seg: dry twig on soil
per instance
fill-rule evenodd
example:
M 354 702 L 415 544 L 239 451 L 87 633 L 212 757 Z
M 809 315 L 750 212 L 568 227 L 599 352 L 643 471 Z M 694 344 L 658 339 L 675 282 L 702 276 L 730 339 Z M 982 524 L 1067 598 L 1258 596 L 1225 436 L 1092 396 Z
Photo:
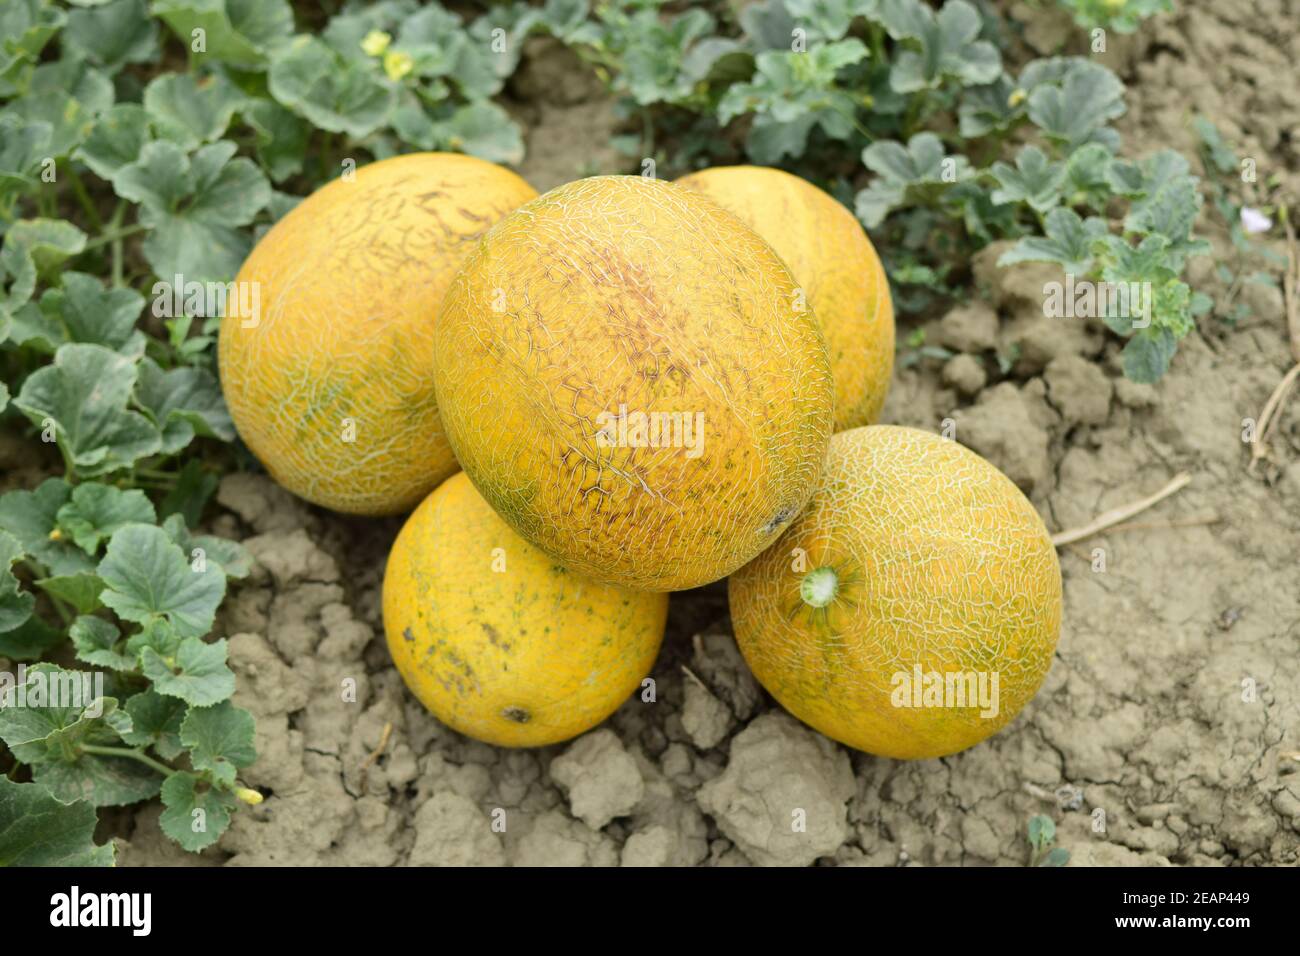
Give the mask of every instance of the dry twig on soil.
M 1300 304 L 1297 300 L 1297 287 L 1300 283 L 1300 258 L 1297 254 L 1296 234 L 1286 206 L 1281 206 L 1281 217 L 1286 231 L 1288 243 L 1288 262 L 1283 281 L 1283 292 L 1290 343 L 1291 355 L 1295 363 L 1282 379 L 1269 397 L 1257 420 L 1255 439 L 1251 447 L 1251 458 L 1248 469 L 1253 474 L 1259 461 L 1268 455 L 1268 438 L 1276 426 L 1280 410 L 1300 376 Z
M 1079 528 L 1064 531 L 1052 536 L 1052 543 L 1058 547 L 1078 541 L 1119 525 L 1135 515 L 1146 510 L 1180 490 L 1191 482 L 1191 475 L 1187 473 L 1180 473 L 1158 492 L 1142 500 L 1109 510 L 1087 525 Z

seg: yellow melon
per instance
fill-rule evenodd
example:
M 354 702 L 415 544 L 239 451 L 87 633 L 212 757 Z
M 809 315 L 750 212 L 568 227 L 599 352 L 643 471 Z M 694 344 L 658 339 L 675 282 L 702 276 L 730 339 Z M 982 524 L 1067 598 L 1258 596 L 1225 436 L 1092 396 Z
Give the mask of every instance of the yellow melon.
M 435 716 L 459 732 L 500 746 L 539 746 L 569 739 L 599 724 L 636 690 L 653 665 L 665 631 L 667 595 L 629 591 L 598 583 L 567 570 L 515 534 L 490 508 L 462 472 L 442 483 L 411 515 L 394 543 L 385 572 L 382 599 L 387 642 L 396 665 L 408 687 Z
M 729 595 L 737 643 L 759 681 L 794 715 L 834 740 L 871 753 L 894 758 L 934 758 L 966 749 L 1005 726 L 1036 693 L 1050 667 L 1061 620 L 1061 578 L 1055 550 L 1041 518 L 1016 486 L 988 462 L 956 442 L 910 428 L 871 426 L 834 435 L 824 477 L 808 509 L 767 552 L 730 578 Z
M 242 305 L 228 309 L 220 328 L 219 361 L 223 393 L 240 436 L 279 484 L 311 502 L 340 511 L 374 515 L 407 512 L 457 467 L 439 418 L 432 379 L 434 319 L 452 276 L 476 241 L 496 220 L 537 194 L 520 177 L 491 163 L 456 154 L 422 153 L 372 163 L 317 190 L 283 218 L 257 244 L 237 275 Z
M 796 311 L 796 281 L 765 241 L 706 196 L 641 176 L 603 176 L 563 185 L 515 211 L 486 234 L 449 289 L 436 325 L 435 380 L 444 426 L 461 465 L 487 500 L 516 531 L 566 566 L 602 581 L 645 590 L 681 590 L 719 579 L 755 556 L 802 510 L 823 465 L 832 417 L 832 386 L 823 338 L 811 310 Z
M 855 216 L 833 197 L 802 179 L 778 169 L 751 166 L 715 167 L 680 178 L 677 184 L 705 193 L 751 226 L 780 255 L 802 287 L 825 335 L 835 389 L 835 431 L 874 423 L 879 417 L 891 379 L 895 338 L 894 315 L 887 277 L 878 255 Z

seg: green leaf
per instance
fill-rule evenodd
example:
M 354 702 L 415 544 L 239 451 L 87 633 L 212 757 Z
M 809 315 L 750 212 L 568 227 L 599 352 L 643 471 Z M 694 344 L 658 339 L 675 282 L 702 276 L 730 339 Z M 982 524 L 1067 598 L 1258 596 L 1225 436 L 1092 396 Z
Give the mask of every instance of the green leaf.
M 112 181 L 121 169 L 137 161 L 144 146 L 151 138 L 149 115 L 142 106 L 132 103 L 117 104 L 97 119 L 89 134 L 73 155 L 100 177 Z
M 1008 75 L 1003 74 L 992 83 L 982 86 L 965 88 L 958 111 L 960 133 L 963 138 L 972 139 L 1008 131 L 1024 114 L 1023 102 L 1014 96 L 1017 88 Z
M 157 452 L 162 447 L 159 432 L 143 415 L 125 408 L 137 375 L 135 362 L 101 346 L 75 343 L 59 347 L 53 363 L 29 376 L 14 403 L 41 429 L 53 424 L 55 437 L 69 467 L 84 477 L 101 475 L 129 466 L 140 458 Z
M 0 495 L 0 529 L 9 532 L 21 542 L 25 552 L 37 559 L 54 575 L 67 575 L 94 570 L 94 565 L 90 558 L 72 544 L 58 536 L 50 537 L 57 527 L 57 512 L 71 497 L 71 486 L 61 478 L 49 478 L 34 491 L 16 490 Z
M 72 154 L 90 133 L 99 115 L 111 105 L 112 89 L 109 85 L 109 104 L 82 103 L 65 90 L 56 88 L 37 93 L 32 92 L 9 105 L 11 115 L 24 119 L 33 127 L 48 126 L 48 135 L 38 135 L 40 160 L 61 158 Z M 42 183 L 46 182 L 42 167 Z M 102 94 L 102 88 L 96 94 Z
M 78 272 L 67 272 L 63 274 L 62 288 L 46 290 L 41 300 L 41 308 L 47 315 L 58 316 L 64 335 L 60 342 L 50 343 L 56 347 L 66 341 L 101 345 L 113 350 L 137 354 L 143 350 L 142 334 L 136 329 L 136 322 L 144 307 L 144 298 L 130 288 L 106 288 L 97 277 Z
M 1086 205 L 1099 212 L 1104 212 L 1111 195 L 1108 179 L 1114 157 L 1106 147 L 1098 143 L 1090 143 L 1074 151 L 1066 162 L 1066 176 L 1064 188 L 1067 206 Z
M 999 188 L 994 190 L 991 197 L 995 204 L 1024 202 L 1042 214 L 1060 203 L 1062 186 L 1066 176 L 1066 167 L 1064 163 L 1053 162 L 1035 145 L 1027 145 L 1017 154 L 1015 168 L 1001 161 L 994 163 L 990 170 L 991 175 L 999 182 Z
M 448 147 L 492 162 L 513 164 L 522 161 L 524 154 L 524 144 L 519 128 L 502 108 L 494 103 L 483 101 L 469 104 L 457 110 L 439 129 Z
M 0 81 L 12 81 L 23 66 L 36 61 L 47 42 L 66 22 L 66 16 L 62 10 L 40 0 L 13 0 L 0 5 Z M 6 83 L 0 82 L 0 95 L 6 95 Z
M 225 133 L 235 112 L 245 103 L 245 96 L 222 76 L 210 76 L 199 79 L 190 74 L 164 73 L 152 80 L 144 90 L 143 104 L 159 135 L 175 143 L 188 152 L 203 144 L 216 141 Z
M 202 147 L 190 158 L 172 141 L 148 142 L 138 161 L 120 170 L 113 183 L 119 195 L 142 204 L 141 222 L 153 230 L 143 244 L 144 254 L 157 275 L 170 277 L 179 274 L 189 281 L 228 281 L 236 272 L 251 247 L 250 236 L 235 227 L 247 225 L 270 199 L 270 187 L 264 175 L 250 159 L 233 157 L 236 145 L 225 141 Z
M 121 632 L 111 622 L 99 617 L 85 615 L 77 617 L 69 629 L 69 636 L 75 648 L 77 659 L 94 666 L 120 671 L 134 671 L 138 665 L 134 655 L 123 653 Z
M 1171 329 L 1155 325 L 1130 337 L 1121 354 L 1122 364 L 1126 377 L 1135 382 L 1143 384 L 1151 384 L 1159 380 L 1167 371 L 1177 348 L 1177 339 Z
M 164 21 L 186 45 L 193 44 L 196 30 L 203 30 L 205 49 L 198 55 L 245 68 L 258 67 L 265 65 L 268 52 L 287 39 L 293 33 L 293 12 L 286 0 L 154 0 L 153 13 Z
M 242 112 L 243 120 L 257 133 L 257 153 L 259 161 L 274 182 L 281 182 L 291 176 L 301 172 L 311 130 L 310 125 L 275 101 L 260 99 L 252 101 Z
M 191 457 L 183 466 L 174 485 L 164 498 L 159 507 L 159 517 L 180 516 L 184 526 L 198 526 L 204 509 L 220 483 L 217 475 L 205 468 L 203 462 Z M 183 550 L 187 550 L 184 544 L 178 541 Z M 227 575 L 232 576 L 230 569 L 226 567 Z
M 973 172 L 965 157 L 948 155 L 940 138 L 933 133 L 925 132 L 912 137 L 906 146 L 894 141 L 878 141 L 865 148 L 862 153 L 863 163 L 880 177 L 857 195 L 855 206 L 858 216 L 868 228 L 874 228 L 894 209 L 912 199 L 923 205 L 935 201 L 953 185 L 969 178 Z
M 182 551 L 160 527 L 139 524 L 125 526 L 113 534 L 98 572 L 107 586 L 100 600 L 125 620 L 144 622 L 164 616 L 182 637 L 202 636 L 212 628 L 215 612 L 225 594 L 225 575 L 219 565 L 209 561 L 198 571 L 188 563 Z
M 11 570 L 12 565 L 23 557 L 24 553 L 21 543 L 17 538 L 6 532 L 0 531 L 0 634 L 12 631 L 22 625 L 31 617 L 35 601 L 34 596 L 20 589 L 19 582 Z
M 151 747 L 165 760 L 173 760 L 181 754 L 184 748 L 180 739 L 180 731 L 183 719 L 188 711 L 188 706 L 183 700 L 159 694 L 152 690 L 146 690 L 128 699 L 124 707 L 132 719 L 132 729 L 123 735 L 125 742 L 136 747 Z
M 196 770 L 210 772 L 217 783 L 227 787 L 234 787 L 238 769 L 252 765 L 257 756 L 254 744 L 254 718 L 249 712 L 234 705 L 228 700 L 211 707 L 191 707 L 180 729 L 180 740 L 190 752 L 191 763 Z
M 53 131 L 52 123 L 43 121 L 29 122 L 15 112 L 0 113 L 0 201 L 14 194 L 28 192 L 39 184 L 38 173 L 44 160 L 49 157 Z
M 44 787 L 57 799 L 66 803 L 84 800 L 97 807 L 130 805 L 157 796 L 164 778 L 155 770 L 131 758 L 93 754 L 82 754 L 76 761 L 49 760 L 33 766 L 33 781 Z
M 998 265 L 1004 267 L 1027 261 L 1055 262 L 1061 264 L 1068 274 L 1086 275 L 1092 269 L 1094 241 L 1108 233 L 1104 220 L 1094 217 L 1083 220 L 1071 209 L 1057 208 L 1048 213 L 1045 220 L 1046 237 L 1033 236 L 1024 238 L 999 258 Z
M 65 640 L 63 632 L 45 623 L 39 616 L 34 615 L 17 628 L 6 633 L 0 633 L 0 655 L 15 661 L 28 662 L 38 660 L 49 650 Z
M 53 274 L 66 259 L 79 254 L 84 250 L 87 238 L 84 232 L 68 221 L 38 218 L 18 221 L 11 226 L 5 236 L 3 259 L 6 267 L 15 266 L 20 268 L 19 263 L 29 263 L 36 275 L 47 276 Z M 23 303 L 11 301 L 11 309 Z
M 215 843 L 229 826 L 231 809 L 235 806 L 235 798 L 226 791 L 212 788 L 199 777 L 187 772 L 177 772 L 168 777 L 162 787 L 161 796 L 165 809 L 160 818 L 160 825 L 164 832 L 188 851 L 197 852 Z
M 1108 122 L 1122 115 L 1126 109 L 1123 99 L 1124 87 L 1116 75 L 1106 68 L 1088 61 L 1072 61 L 1068 65 L 1060 83 L 1043 83 L 1029 93 L 1027 108 L 1028 116 L 1048 137 L 1069 152 L 1089 142 L 1099 142 L 1114 151 L 1118 146 L 1118 134 L 1106 127 Z
M 110 71 L 117 72 L 129 63 L 143 63 L 153 59 L 157 51 L 157 26 L 150 20 L 144 0 L 112 0 L 102 6 L 71 11 L 62 38 L 65 46 Z
M 1053 847 L 1039 865 L 1047 867 L 1058 867 L 1066 865 L 1070 859 L 1070 855 L 1069 851 L 1061 847 Z
M 166 660 L 152 648 L 145 648 L 141 653 L 141 664 L 144 674 L 153 682 L 155 690 L 161 694 L 179 698 L 196 707 L 206 707 L 228 699 L 235 689 L 235 674 L 226 666 L 227 642 L 223 639 L 213 643 L 206 643 L 199 638 L 191 637 L 182 640 L 173 661 Z
M 1055 838 L 1055 825 L 1053 820 L 1045 815 L 1035 815 L 1028 821 L 1028 837 L 1030 845 L 1036 850 L 1040 850 L 1051 844 Z
M 73 539 L 72 543 L 93 556 L 99 549 L 100 541 L 107 541 L 118 528 L 137 523 L 152 524 L 157 519 L 152 504 L 142 491 L 137 489 L 123 490 L 110 485 L 102 485 L 94 480 L 73 488 L 72 499 L 58 510 L 59 529 Z
M 979 10 L 965 0 L 948 0 L 937 14 L 918 0 L 880 0 L 880 18 L 891 37 L 899 41 L 915 43 L 920 49 L 905 49 L 898 53 L 891 71 L 890 82 L 894 90 L 900 93 L 912 93 L 940 86 L 946 78 L 956 79 L 963 87 L 992 83 L 1002 73 L 1001 56 L 991 43 L 978 39 L 981 29 Z
M 97 575 L 89 572 L 82 572 L 77 574 L 56 576 L 39 579 L 34 583 L 48 594 L 68 603 L 79 613 L 88 614 L 103 606 L 98 599 L 100 593 L 103 589 L 103 582 Z
M 19 784 L 0 776 L 0 866 L 27 867 L 109 867 L 113 865 L 115 850 L 111 842 L 98 847 L 92 838 L 97 825 L 97 814 L 92 803 L 81 801 L 66 805 L 59 802 L 40 786 L 32 783 Z
M 174 454 L 189 444 L 196 434 L 231 441 L 235 438 L 234 428 L 215 377 L 207 370 L 195 367 L 180 367 L 165 372 L 148 357 L 141 361 L 135 395 L 139 405 L 161 430 L 163 454 Z
M 250 573 L 252 565 L 252 556 L 240 543 L 209 535 L 191 535 L 180 515 L 171 515 L 161 525 L 169 536 L 193 562 L 200 557 L 207 561 L 216 561 L 228 578 L 242 579 Z
M 308 35 L 300 35 L 279 53 L 271 65 L 268 77 L 269 90 L 276 100 L 320 128 L 333 132 L 344 132 L 355 139 L 362 139 L 374 132 L 386 123 L 394 102 L 393 89 L 361 66 L 349 61 L 322 41 Z

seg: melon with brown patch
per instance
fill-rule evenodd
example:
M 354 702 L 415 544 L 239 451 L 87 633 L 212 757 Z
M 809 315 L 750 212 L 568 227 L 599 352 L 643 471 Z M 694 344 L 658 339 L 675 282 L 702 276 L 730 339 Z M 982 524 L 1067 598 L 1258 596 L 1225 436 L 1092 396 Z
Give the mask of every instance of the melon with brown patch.
M 370 164 L 317 190 L 278 222 L 258 243 L 238 273 L 241 307 L 230 309 L 220 329 L 219 360 L 222 389 L 239 435 L 277 481 L 296 495 L 333 510 L 368 515 L 398 514 L 409 510 L 457 468 L 438 413 L 433 382 L 434 322 L 444 294 L 463 259 L 490 225 L 537 194 L 520 176 L 491 163 L 458 154 L 415 153 Z
M 512 528 L 565 566 L 601 581 L 643 590 L 678 590 L 722 578 L 766 548 L 802 509 L 821 471 L 831 427 L 833 391 L 825 344 L 814 314 L 798 307 L 797 282 L 769 245 L 739 219 L 698 193 L 648 178 L 602 175 L 561 186 L 513 212 L 485 235 L 448 292 L 436 326 L 435 383 L 446 432 L 458 459 L 480 492 Z

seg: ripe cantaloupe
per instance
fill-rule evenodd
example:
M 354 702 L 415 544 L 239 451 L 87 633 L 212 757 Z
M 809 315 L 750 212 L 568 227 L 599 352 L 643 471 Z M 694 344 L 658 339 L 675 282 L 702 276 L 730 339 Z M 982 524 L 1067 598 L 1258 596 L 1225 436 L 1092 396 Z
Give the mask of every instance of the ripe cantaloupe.
M 575 737 L 604 720 L 635 691 L 654 663 L 664 635 L 668 596 L 604 586 L 567 570 L 515 534 L 490 508 L 462 472 L 442 483 L 410 516 L 391 549 L 383 584 L 383 615 L 388 647 L 407 686 L 434 715 L 459 732 L 499 746 L 541 746 Z
M 522 178 L 489 162 L 454 154 L 424 153 L 396 157 L 359 168 L 352 181 L 337 179 L 312 194 L 273 227 L 254 248 L 237 276 L 238 283 L 255 283 L 258 309 L 229 308 L 220 328 L 219 361 L 223 392 L 240 437 L 280 484 L 313 503 L 344 512 L 376 515 L 406 512 L 457 468 L 439 419 L 432 379 L 433 324 L 446 287 L 472 245 L 497 219 L 537 194 Z
M 871 426 L 834 435 L 824 478 L 808 509 L 767 552 L 730 578 L 729 596 L 737 643 L 757 678 L 787 710 L 825 735 L 860 750 L 891 758 L 926 758 L 956 753 L 988 737 L 1009 722 L 1039 688 L 1050 666 L 1061 620 L 1061 577 L 1055 550 L 1041 518 L 1016 486 L 983 458 L 955 442 L 907 427 Z
M 731 214 L 698 193 L 641 176 L 601 176 L 563 185 L 520 208 L 488 231 L 449 289 L 436 326 L 435 379 L 444 425 L 459 462 L 484 497 L 518 533 L 571 569 L 606 582 L 644 590 L 682 590 L 720 579 L 762 551 L 803 508 L 823 466 L 832 417 L 832 385 L 823 339 L 812 311 L 795 311 L 796 281 L 766 242 Z
M 895 332 L 893 307 L 887 277 L 877 253 L 854 215 L 833 197 L 797 176 L 768 167 L 737 166 L 706 169 L 677 180 L 677 184 L 703 192 L 747 223 L 775 249 L 801 285 L 825 335 L 835 389 L 835 431 L 874 423 L 878 418 L 889 387 L 893 364 Z

